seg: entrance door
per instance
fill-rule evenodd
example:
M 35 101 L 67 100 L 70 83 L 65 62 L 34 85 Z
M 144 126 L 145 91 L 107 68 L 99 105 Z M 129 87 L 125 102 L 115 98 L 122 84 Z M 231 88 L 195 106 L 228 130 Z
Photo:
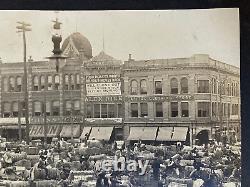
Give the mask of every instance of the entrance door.
M 209 141 L 209 131 L 207 130 L 203 130 L 199 132 L 196 136 L 196 142 L 197 140 L 196 144 L 199 145 L 199 146 L 204 144 L 207 145 Z

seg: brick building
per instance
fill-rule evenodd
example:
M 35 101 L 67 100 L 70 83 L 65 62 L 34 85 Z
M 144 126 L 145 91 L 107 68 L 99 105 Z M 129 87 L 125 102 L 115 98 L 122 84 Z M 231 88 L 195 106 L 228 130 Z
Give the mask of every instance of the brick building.
M 45 61 L 34 61 L 30 58 L 28 62 L 28 100 L 30 123 L 30 138 L 44 138 L 44 119 L 47 119 L 48 130 L 47 137 L 54 137 L 58 136 L 66 138 L 75 137 L 84 137 L 87 132 L 91 138 L 109 140 L 120 139 L 153 141 L 192 141 L 198 139 L 201 143 L 215 137 L 218 132 L 222 131 L 231 138 L 240 138 L 240 81 L 239 68 L 215 60 L 206 55 L 194 55 L 189 58 L 161 59 L 136 61 L 129 57 L 128 61 L 122 62 L 102 52 L 93 57 L 91 45 L 87 38 L 78 33 L 74 33 L 65 39 L 62 45 L 63 54 L 70 58 L 61 60 L 59 69 L 57 73 L 53 60 Z M 14 139 L 18 137 L 19 124 L 24 131 L 25 123 L 23 119 L 24 114 L 23 105 L 23 63 L 1 63 L 0 82 L 1 80 L 0 105 L 1 124 L 0 133 L 9 139 Z

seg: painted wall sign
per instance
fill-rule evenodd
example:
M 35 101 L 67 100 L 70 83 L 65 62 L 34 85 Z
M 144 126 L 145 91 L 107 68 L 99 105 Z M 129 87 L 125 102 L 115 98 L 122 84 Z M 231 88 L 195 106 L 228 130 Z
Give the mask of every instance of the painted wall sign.
M 84 119 L 82 116 L 47 116 L 47 122 L 48 124 L 61 123 L 83 123 Z M 30 119 L 30 123 L 33 124 L 43 124 L 44 122 L 44 117 L 31 117 Z
M 88 96 L 85 98 L 85 102 L 105 102 L 109 103 L 114 102 L 161 102 L 175 100 L 189 100 L 193 99 L 193 96 L 189 95 L 174 95 L 172 96 Z
M 121 82 L 120 75 L 114 74 L 103 74 L 101 75 L 87 75 L 86 78 L 86 86 L 87 96 L 94 96 L 111 95 L 121 95 Z
M 44 135 L 44 126 L 42 125 L 32 125 L 30 129 L 30 132 L 29 133 L 31 137 L 43 137 Z M 60 126 L 56 125 L 49 125 L 48 127 L 47 136 L 50 137 L 56 136 L 58 135 L 60 130 Z

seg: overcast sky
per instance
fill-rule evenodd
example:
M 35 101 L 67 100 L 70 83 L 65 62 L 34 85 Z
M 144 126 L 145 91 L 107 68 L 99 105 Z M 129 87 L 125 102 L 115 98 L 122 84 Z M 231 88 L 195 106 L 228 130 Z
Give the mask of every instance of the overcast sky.
M 52 21 L 57 16 L 62 23 L 62 37 L 64 39 L 73 32 L 79 32 L 89 39 L 93 49 L 93 55 L 97 55 L 103 48 L 103 34 L 104 36 L 105 52 L 114 57 L 123 61 L 128 59 L 128 55 L 130 52 L 135 60 L 149 59 L 179 58 L 192 56 L 194 54 L 209 54 L 212 58 L 237 66 L 240 64 L 240 48 L 239 25 L 239 9 L 211 9 L 209 10 L 181 10 L 147 11 L 60 11 L 58 14 L 53 11 L 0 11 L 1 30 L 0 31 L 0 56 L 4 62 L 13 62 L 22 61 L 23 57 L 23 52 L 22 35 L 16 32 L 17 21 L 24 21 L 31 24 L 32 31 L 27 33 L 27 56 L 32 56 L 34 60 L 43 60 L 52 54 L 53 45 L 51 40 L 52 30 Z

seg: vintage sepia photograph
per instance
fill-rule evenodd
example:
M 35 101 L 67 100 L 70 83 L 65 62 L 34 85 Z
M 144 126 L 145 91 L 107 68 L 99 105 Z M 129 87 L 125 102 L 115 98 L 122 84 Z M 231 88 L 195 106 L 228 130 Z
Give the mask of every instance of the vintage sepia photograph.
M 241 108 L 240 85 L 240 32 L 238 8 L 218 8 L 213 9 L 163 10 L 143 10 L 69 11 L 41 11 L 37 10 L 17 11 L 0 11 L 1 28 L 0 37 L 0 187 L 241 187 Z

